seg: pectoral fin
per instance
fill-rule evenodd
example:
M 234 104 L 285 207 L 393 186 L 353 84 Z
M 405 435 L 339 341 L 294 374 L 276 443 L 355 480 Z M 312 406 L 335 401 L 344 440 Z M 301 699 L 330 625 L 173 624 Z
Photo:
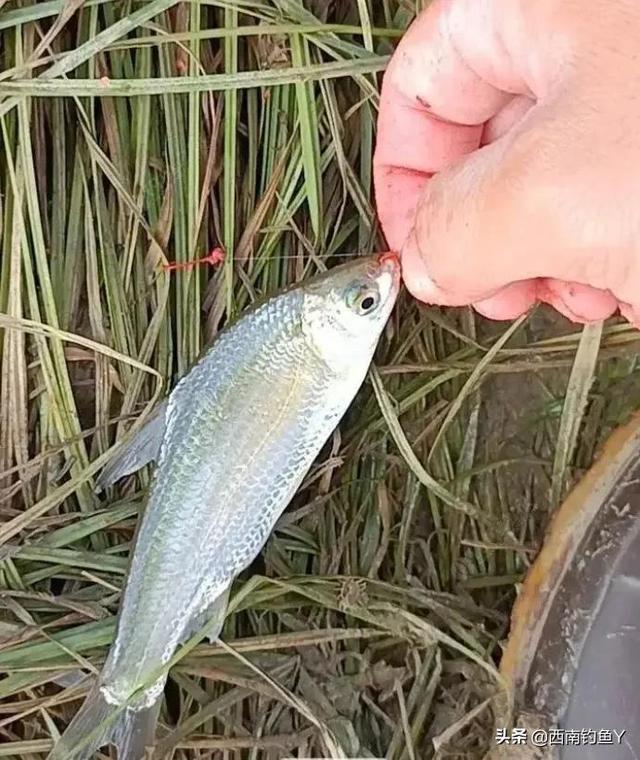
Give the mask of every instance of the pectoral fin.
M 165 398 L 151 414 L 147 421 L 137 433 L 117 451 L 113 459 L 109 461 L 97 479 L 95 491 L 99 493 L 107 487 L 111 485 L 124 476 L 134 473 L 150 462 L 156 460 L 159 452 L 166 425 L 166 413 L 168 402 Z

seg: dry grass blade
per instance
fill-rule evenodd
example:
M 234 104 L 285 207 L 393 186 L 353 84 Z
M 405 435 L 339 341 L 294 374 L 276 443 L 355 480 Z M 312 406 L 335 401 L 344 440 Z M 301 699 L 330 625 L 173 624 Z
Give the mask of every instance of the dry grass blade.
M 285 702 L 302 715 L 317 728 L 322 737 L 326 752 L 330 753 L 328 757 L 339 760 L 347 757 L 337 740 L 326 725 L 315 716 L 313 712 L 304 701 L 277 682 L 270 676 L 255 665 L 241 654 L 221 641 L 221 646 L 241 662 L 267 682 L 281 697 Z
M 376 369 L 372 369 L 371 375 L 373 385 L 382 414 L 396 443 L 403 457 L 412 471 L 423 485 L 449 506 L 460 511 L 469 516 L 480 521 L 487 520 L 476 506 L 458 498 L 444 487 L 432 476 L 427 472 L 416 456 L 400 424 L 390 398 L 386 392 L 379 374 Z
M 44 323 L 22 318 L 16 318 L 9 315 L 0 313 L 0 325 L 9 330 L 14 330 L 45 337 L 54 337 L 60 340 L 78 345 L 129 365 L 141 371 L 156 377 L 160 383 L 158 391 L 162 385 L 163 378 L 155 369 L 113 349 L 81 335 L 68 332 Z
M 450 425 L 453 420 L 485 374 L 489 365 L 496 357 L 500 351 L 525 322 L 527 317 L 523 316 L 513 322 L 477 363 L 448 411 L 440 426 L 431 448 L 428 462 L 432 458 Z
M 442 750 L 451 740 L 457 734 L 474 719 L 485 711 L 491 705 L 493 698 L 489 698 L 478 705 L 436 737 L 433 738 L 433 744 L 436 752 Z
M 584 326 L 569 379 L 563 404 L 553 465 L 551 492 L 551 503 L 555 505 L 559 504 L 569 479 L 571 462 L 576 447 L 588 400 L 589 393 L 595 380 L 595 372 L 599 354 L 603 328 L 603 322 Z
M 191 92 L 213 92 L 292 84 L 321 79 L 332 79 L 352 76 L 356 73 L 360 75 L 383 71 L 388 61 L 387 57 L 374 56 L 353 62 L 339 61 L 306 66 L 231 74 L 214 74 L 198 77 L 155 77 L 150 79 L 118 80 L 71 79 L 67 80 L 46 79 L 5 81 L 0 83 L 0 96 L 61 97 L 85 97 L 89 96 L 112 97 L 126 97 L 167 94 L 174 95 Z M 0 115 L 6 113 L 7 107 L 3 102 L 0 106 Z

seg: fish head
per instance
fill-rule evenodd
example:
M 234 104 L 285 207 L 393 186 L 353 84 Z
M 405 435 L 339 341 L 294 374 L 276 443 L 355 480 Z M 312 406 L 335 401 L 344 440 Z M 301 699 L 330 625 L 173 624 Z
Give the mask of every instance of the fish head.
M 351 363 L 360 356 L 370 359 L 374 351 L 381 333 L 393 309 L 400 287 L 400 260 L 394 252 L 356 258 L 348 263 L 334 268 L 308 283 L 305 289 L 305 303 L 303 313 L 303 329 L 309 340 L 329 365 L 340 366 Z

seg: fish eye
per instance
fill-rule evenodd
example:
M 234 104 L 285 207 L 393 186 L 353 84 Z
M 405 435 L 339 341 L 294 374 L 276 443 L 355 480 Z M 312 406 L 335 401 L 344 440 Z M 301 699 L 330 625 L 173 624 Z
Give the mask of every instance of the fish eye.
M 347 306 L 358 315 L 364 316 L 372 312 L 380 304 L 380 295 L 377 289 L 367 285 L 361 286 L 353 286 L 347 291 L 346 300 Z

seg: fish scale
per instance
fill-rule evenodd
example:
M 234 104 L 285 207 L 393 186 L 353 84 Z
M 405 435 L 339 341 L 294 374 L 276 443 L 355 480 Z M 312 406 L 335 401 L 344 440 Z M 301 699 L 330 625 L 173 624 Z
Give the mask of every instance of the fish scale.
M 151 736 L 165 677 L 157 678 L 157 669 L 168 662 L 178 645 L 193 631 L 209 608 L 223 600 L 231 582 L 255 558 L 364 379 L 380 333 L 394 304 L 399 285 L 398 260 L 382 256 L 360 258 L 271 298 L 246 313 L 237 323 L 225 330 L 170 394 L 163 418 L 153 422 L 163 439 L 136 458 L 127 450 L 123 455 L 123 472 L 130 473 L 132 460 L 143 464 L 158 455 L 157 466 L 137 536 L 118 617 L 116 637 L 98 682 L 50 758 L 90 757 L 71 750 L 85 728 L 109 710 L 134 698 L 115 727 L 94 738 L 94 744 L 109 740 L 138 750 Z

